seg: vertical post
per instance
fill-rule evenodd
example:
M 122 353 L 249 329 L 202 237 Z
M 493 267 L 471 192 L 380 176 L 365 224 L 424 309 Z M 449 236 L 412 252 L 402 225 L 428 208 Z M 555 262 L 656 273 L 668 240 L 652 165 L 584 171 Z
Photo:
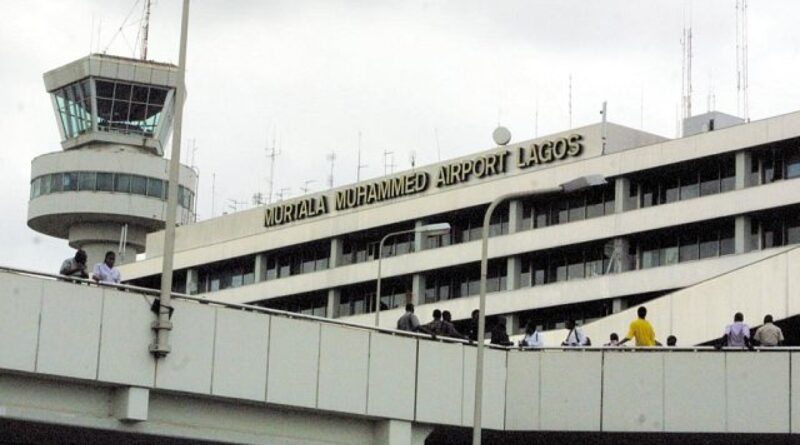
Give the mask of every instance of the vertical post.
M 384 243 L 388 236 L 392 235 L 390 234 L 381 239 L 378 249 L 377 281 L 376 289 L 375 304 L 375 327 L 379 327 L 380 307 L 381 281 L 381 271 L 382 251 Z
M 166 356 L 170 351 L 168 334 L 172 327 L 169 317 L 171 306 L 171 295 L 176 218 L 179 175 L 182 121 L 185 96 L 185 76 L 187 37 L 188 29 L 189 0 L 183 0 L 177 85 L 175 99 L 175 117 L 169 171 L 167 214 L 162 262 L 162 273 L 158 321 L 154 323 L 153 327 L 156 331 L 156 342 L 150 346 L 150 350 L 157 358 Z

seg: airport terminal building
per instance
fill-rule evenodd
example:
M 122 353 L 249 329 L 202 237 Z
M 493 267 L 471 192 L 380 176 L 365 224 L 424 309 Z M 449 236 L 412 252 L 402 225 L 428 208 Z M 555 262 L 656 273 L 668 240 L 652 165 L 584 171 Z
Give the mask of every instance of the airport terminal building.
M 512 334 L 531 319 L 543 330 L 561 328 L 568 317 L 586 323 L 767 257 L 777 247 L 800 242 L 800 167 L 800 112 L 749 122 L 714 111 L 685 121 L 683 137 L 673 140 L 611 123 L 600 123 L 505 146 L 379 178 L 370 179 L 177 228 L 174 290 L 228 302 L 245 303 L 368 324 L 374 323 L 378 244 L 385 235 L 434 223 L 450 223 L 450 234 L 428 237 L 418 231 L 388 238 L 382 253 L 381 326 L 393 327 L 407 301 L 415 303 L 422 322 L 430 320 L 433 308 L 451 311 L 454 321 L 464 323 L 478 304 L 481 224 L 489 203 L 496 197 L 509 192 L 550 188 L 581 176 L 598 174 L 607 178 L 607 184 L 571 194 L 563 193 L 509 201 L 497 208 L 492 221 L 489 248 L 487 316 L 504 316 Z M 164 231 L 147 234 L 145 259 L 122 266 L 123 278 L 131 284 L 158 288 Z

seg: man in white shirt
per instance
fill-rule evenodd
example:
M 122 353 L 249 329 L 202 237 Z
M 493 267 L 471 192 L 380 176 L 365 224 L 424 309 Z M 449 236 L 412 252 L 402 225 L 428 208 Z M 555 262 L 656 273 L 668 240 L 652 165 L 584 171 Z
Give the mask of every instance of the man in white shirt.
M 569 346 L 574 347 L 587 345 L 587 338 L 582 332 L 575 324 L 574 320 L 568 320 L 566 323 L 566 327 L 569 331 L 567 338 L 562 342 L 562 346 Z
M 529 321 L 526 325 L 524 338 L 520 341 L 519 346 L 522 347 L 528 347 L 539 348 L 543 346 L 543 342 L 534 322 Z
M 97 282 L 109 284 L 119 284 L 121 280 L 121 276 L 119 270 L 114 267 L 116 257 L 114 251 L 108 251 L 105 256 L 104 262 L 96 264 L 94 267 L 92 277 Z
M 743 322 L 743 315 L 741 312 L 737 312 L 734 317 L 734 322 L 726 327 L 724 332 L 723 343 L 724 344 L 730 347 L 752 347 L 750 336 L 750 327 Z

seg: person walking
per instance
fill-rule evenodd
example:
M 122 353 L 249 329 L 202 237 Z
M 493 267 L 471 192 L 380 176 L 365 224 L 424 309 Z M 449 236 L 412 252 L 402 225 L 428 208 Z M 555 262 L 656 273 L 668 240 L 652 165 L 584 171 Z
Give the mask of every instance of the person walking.
M 405 309 L 405 313 L 398 319 L 397 324 L 397 329 L 403 331 L 413 332 L 417 332 L 420 327 L 420 323 L 418 317 L 414 313 L 414 305 L 411 303 L 407 303 Z
M 773 347 L 782 345 L 785 339 L 781 329 L 773 324 L 773 319 L 772 315 L 768 314 L 764 317 L 764 324 L 755 331 L 754 339 L 760 346 Z
M 744 318 L 742 312 L 737 312 L 734 316 L 734 322 L 726 326 L 722 340 L 722 344 L 731 347 L 743 347 L 752 348 L 752 341 L 750 337 L 750 327 L 743 322 Z
M 656 336 L 651 324 L 646 320 L 647 310 L 645 306 L 640 306 L 637 310 L 637 314 L 638 318 L 630 323 L 628 333 L 625 338 L 619 342 L 619 346 L 623 345 L 628 341 L 635 338 L 635 345 L 638 347 L 662 346 L 659 342 L 656 341 Z
M 72 277 L 86 279 L 90 278 L 87 272 L 87 255 L 85 251 L 81 249 L 78 249 L 73 258 L 69 258 L 63 261 L 58 274 Z
M 116 256 L 113 251 L 108 251 L 105 255 L 103 262 L 95 265 L 93 271 L 92 278 L 98 282 L 108 284 L 119 284 L 121 280 L 121 276 L 119 270 L 114 267 Z

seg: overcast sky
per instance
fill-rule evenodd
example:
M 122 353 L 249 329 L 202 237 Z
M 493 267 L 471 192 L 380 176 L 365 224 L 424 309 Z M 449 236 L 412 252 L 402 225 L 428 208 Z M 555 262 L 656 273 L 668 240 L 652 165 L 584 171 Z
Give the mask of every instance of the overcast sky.
M 195 162 L 201 173 L 198 208 L 200 220 L 212 217 L 212 179 L 215 175 L 214 214 L 230 211 L 231 200 L 250 202 L 255 192 L 267 192 L 268 166 L 265 149 L 276 136 L 281 153 L 276 162 L 275 191 L 287 189 L 287 196 L 297 196 L 307 180 L 311 192 L 326 188 L 329 171 L 326 154 L 336 151 L 334 182 L 339 186 L 356 180 L 358 133 L 362 133 L 362 179 L 384 175 L 384 150 L 393 152 L 395 171 L 408 168 L 410 155 L 415 152 L 418 166 L 492 147 L 490 133 L 499 122 L 509 128 L 515 141 L 555 132 L 569 128 L 568 79 L 572 77 L 572 125 L 577 126 L 598 122 L 602 100 L 608 100 L 608 120 L 674 138 L 681 88 L 681 31 L 684 21 L 685 1 L 490 1 L 486 0 L 412 1 L 195 0 L 190 14 L 184 142 L 196 140 Z M 5 252 L 0 264 L 53 272 L 71 252 L 66 242 L 35 233 L 26 226 L 31 158 L 60 148 L 58 132 L 41 74 L 94 51 L 132 57 L 143 3 L 135 0 L 1 0 L 0 29 L 0 186 L 0 244 Z M 800 34 L 797 27 L 800 5 L 797 1 L 749 0 L 750 117 L 758 119 L 796 110 L 800 89 Z M 695 0 L 691 13 L 694 32 L 694 110 L 705 112 L 711 90 L 718 110 L 737 113 L 735 0 Z M 150 59 L 175 63 L 178 59 L 180 0 L 156 0 L 152 9 Z

